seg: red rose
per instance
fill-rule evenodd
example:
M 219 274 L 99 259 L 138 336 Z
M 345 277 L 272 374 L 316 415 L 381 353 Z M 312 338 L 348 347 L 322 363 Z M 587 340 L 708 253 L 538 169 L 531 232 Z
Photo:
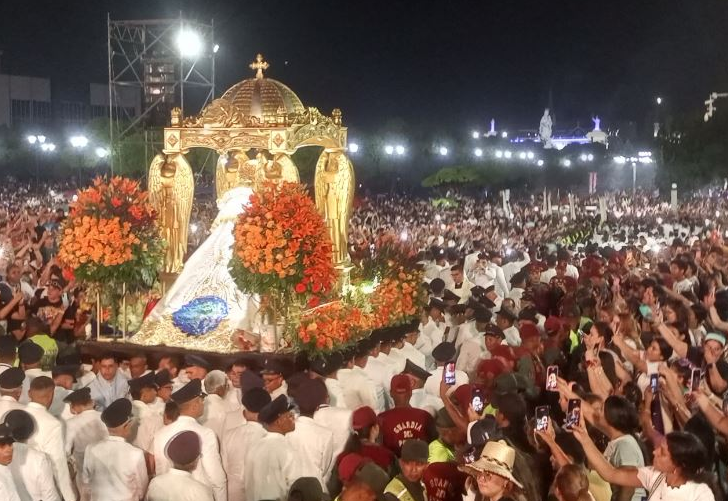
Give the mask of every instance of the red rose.
M 295 291 L 300 294 L 306 292 L 306 287 L 304 284 L 300 283 L 295 286 Z
M 321 283 L 319 282 L 315 282 L 312 286 L 312 291 L 315 293 L 317 293 L 321 291 L 322 287 Z
M 307 307 L 309 308 L 313 308 L 317 307 L 320 303 L 320 298 L 317 296 L 312 296 L 307 303 Z

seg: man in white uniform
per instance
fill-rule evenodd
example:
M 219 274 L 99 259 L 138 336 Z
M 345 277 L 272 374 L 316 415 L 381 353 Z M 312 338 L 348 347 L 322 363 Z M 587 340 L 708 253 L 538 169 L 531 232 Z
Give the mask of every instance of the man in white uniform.
M 290 487 L 298 476 L 296 464 L 298 451 L 292 450 L 285 437 L 289 433 L 293 432 L 295 428 L 295 422 L 288 399 L 285 395 L 281 395 L 264 407 L 258 414 L 258 418 L 268 433 L 258 442 L 258 446 L 246 454 L 245 463 L 245 493 L 248 500 L 276 500 L 285 498 Z
M 19 368 L 11 368 L 0 373 L 0 418 L 10 410 L 19 409 L 26 407 L 18 402 L 22 392 L 23 382 L 25 379 L 25 373 Z
M 120 398 L 126 398 L 128 394 L 128 384 L 127 379 L 119 369 L 118 363 L 114 355 L 109 353 L 99 357 L 99 370 L 97 375 L 89 385 L 91 389 L 91 395 L 98 409 L 102 411 L 114 401 Z
M 287 396 L 288 387 L 283 375 L 284 369 L 282 365 L 278 360 L 271 358 L 266 358 L 263 363 L 263 367 L 261 371 L 261 375 L 263 379 L 265 389 L 270 393 L 272 401 L 278 397 L 282 395 Z
M 433 351 L 433 357 L 436 364 L 436 368 L 432 373 L 425 383 L 424 390 L 431 395 L 436 396 L 440 396 L 440 384 L 443 379 L 443 371 L 446 363 L 455 361 L 455 349 L 453 344 L 444 342 L 437 345 Z M 468 375 L 464 372 L 460 370 L 455 370 L 455 384 L 451 386 L 450 391 L 454 391 L 458 387 L 463 384 L 468 384 L 469 380 Z
M 199 420 L 200 423 L 214 431 L 219 440 L 222 438 L 224 420 L 230 408 L 225 399 L 225 397 L 229 390 L 229 382 L 225 373 L 219 370 L 213 370 L 207 374 L 204 380 L 204 390 L 207 395 L 205 399 L 203 416 Z
M 335 407 L 346 408 L 346 405 L 341 384 L 337 377 L 343 363 L 343 358 L 340 353 L 336 352 L 329 355 L 321 356 L 311 361 L 309 365 L 309 374 L 320 379 L 324 382 L 328 392 L 330 406 Z
M 336 373 L 341 384 L 345 403 L 348 409 L 356 409 L 363 406 L 368 406 L 375 410 L 381 405 L 383 411 L 383 405 L 379 401 L 376 386 L 367 376 L 360 364 L 366 365 L 369 350 L 367 346 L 359 344 L 354 348 L 349 348 L 343 352 L 344 360 L 344 366 Z M 359 360 L 359 364 L 355 363 Z
M 7 424 L 1 422 L 0 427 L 0 499 L 7 501 L 21 501 L 14 482 L 10 467 L 13 455 L 13 446 L 14 440 L 10 429 Z
M 29 400 L 28 392 L 29 394 L 30 385 L 34 378 L 41 376 L 51 377 L 51 373 L 41 369 L 41 363 L 44 353 L 43 348 L 34 342 L 26 341 L 21 344 L 18 348 L 18 357 L 21 367 L 25 373 L 25 377 L 23 384 L 22 392 L 19 401 L 23 404 L 27 404 Z
M 172 394 L 172 400 L 178 405 L 180 415 L 178 419 L 162 428 L 155 434 L 153 448 L 157 475 L 167 472 L 172 466 L 164 451 L 166 445 L 173 436 L 182 431 L 193 431 L 199 435 L 202 443 L 202 459 L 192 473 L 193 478 L 212 488 L 215 501 L 227 501 L 227 483 L 225 473 L 222 467 L 217 438 L 212 430 L 199 424 L 196 420 L 201 417 L 204 410 L 202 386 L 200 379 L 194 379 Z
M 52 464 L 55 481 L 65 501 L 76 501 L 76 496 L 72 484 L 65 451 L 64 436 L 62 423 L 48 411 L 53 399 L 55 385 L 50 377 L 40 376 L 32 381 L 29 392 L 30 401 L 25 409 L 35 419 L 36 429 L 27 444 L 48 455 Z
M 129 438 L 130 443 L 142 450 L 148 454 L 153 454 L 153 442 L 154 434 L 164 426 L 162 415 L 150 406 L 156 401 L 157 395 L 157 387 L 154 373 L 148 372 L 140 377 L 129 380 L 130 395 L 132 399 L 132 412 L 133 418 L 131 434 Z
M 89 486 L 91 500 L 125 500 L 134 501 L 144 499 L 149 480 L 143 451 L 126 442 L 131 433 L 132 415 L 132 403 L 125 397 L 111 403 L 102 413 L 101 418 L 107 428 L 109 437 L 86 448 L 82 475 L 84 483 Z
M 89 501 L 90 497 L 88 486 L 83 483 L 81 472 L 84 464 L 84 454 L 87 447 L 103 440 L 109 435 L 106 427 L 101 420 L 101 412 L 95 410 L 90 388 L 84 387 L 69 394 L 64 400 L 70 407 L 70 411 L 73 416 L 66 423 L 65 452 L 76 474 L 75 481 L 81 501 Z
M 4 416 L 5 423 L 11 428 L 15 442 L 13 448 L 13 457 L 10 468 L 16 483 L 20 496 L 24 499 L 48 501 L 62 501 L 54 481 L 53 470 L 48 456 L 28 446 L 26 442 L 35 430 L 35 424 L 32 417 L 24 410 L 12 410 Z
M 252 388 L 244 393 L 242 397 L 242 413 L 244 421 L 236 426 L 224 430 L 221 445 L 222 464 L 227 474 L 228 501 L 246 501 L 245 480 L 245 457 L 248 451 L 257 449 L 257 443 L 268 434 L 262 424 L 258 422 L 258 413 L 271 402 L 270 395 L 262 388 Z
M 196 467 L 200 457 L 201 449 L 200 437 L 192 431 L 183 431 L 174 436 L 165 447 L 165 453 L 172 464 L 172 468 L 166 473 L 155 477 L 150 483 L 146 501 L 213 501 L 213 495 L 210 487 L 194 479 L 191 473 Z

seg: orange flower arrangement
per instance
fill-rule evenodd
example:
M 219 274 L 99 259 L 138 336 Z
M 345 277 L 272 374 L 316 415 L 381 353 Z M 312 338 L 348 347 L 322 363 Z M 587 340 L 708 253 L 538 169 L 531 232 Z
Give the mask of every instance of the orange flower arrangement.
M 294 347 L 301 351 L 306 351 L 311 353 L 338 349 L 342 346 L 357 341 L 367 329 L 365 316 L 360 309 L 348 303 L 341 301 L 333 301 L 303 313 L 300 319 L 300 324 L 293 340 Z
M 239 217 L 234 230 L 235 243 L 231 267 L 231 274 L 241 291 L 264 295 L 275 293 L 291 298 L 304 300 L 311 295 L 320 296 L 330 291 L 336 282 L 336 274 L 332 262 L 332 245 L 322 217 L 302 185 L 295 183 L 265 183 L 261 190 L 251 195 L 248 207 Z
M 417 316 L 420 308 L 426 304 L 427 296 L 422 286 L 422 273 L 415 271 L 406 271 L 403 266 L 398 266 L 396 274 L 383 278 L 372 294 L 370 300 L 372 308 L 371 329 L 403 324 Z
M 58 258 L 66 274 L 84 282 L 126 284 L 129 292 L 151 287 L 155 279 L 157 270 L 161 263 L 163 244 L 156 223 L 156 214 L 148 200 L 148 194 L 140 189 L 138 181 L 117 177 L 110 179 L 95 178 L 93 186 L 78 192 L 70 208 L 69 215 L 62 228 Z

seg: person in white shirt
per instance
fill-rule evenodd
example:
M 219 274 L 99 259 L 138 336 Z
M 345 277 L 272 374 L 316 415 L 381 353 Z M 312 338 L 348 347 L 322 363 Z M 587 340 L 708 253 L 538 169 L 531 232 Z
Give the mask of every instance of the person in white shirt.
M 242 360 L 236 360 L 229 365 L 225 371 L 229 381 L 229 390 L 225 395 L 224 399 L 230 411 L 237 411 L 241 410 L 241 399 L 242 395 L 241 384 L 241 375 L 248 370 L 247 364 Z
M 423 368 L 415 364 L 411 360 L 407 360 L 403 373 L 409 377 L 412 385 L 412 394 L 410 400 L 410 405 L 415 408 L 421 409 L 426 411 L 434 417 L 438 410 L 444 406 L 442 399 L 438 396 L 434 396 L 425 391 L 424 386 L 426 382 L 432 375 Z
M 22 392 L 19 400 L 21 404 L 27 404 L 30 400 L 28 395 L 31 384 L 34 378 L 41 376 L 51 377 L 51 373 L 41 369 L 41 363 L 44 353 L 43 348 L 31 341 L 25 341 L 18 346 L 18 357 L 21 367 L 25 373 L 25 377 L 23 384 Z
M 180 415 L 177 420 L 168 424 L 155 433 L 153 447 L 156 470 L 157 474 L 167 473 L 172 465 L 164 453 L 164 449 L 169 440 L 180 431 L 193 431 L 200 436 L 202 444 L 202 451 L 201 460 L 192 472 L 193 478 L 212 488 L 215 501 L 227 501 L 227 482 L 220 455 L 217 438 L 212 430 L 199 424 L 197 420 L 202 416 L 204 409 L 202 386 L 200 379 L 194 379 L 172 394 L 172 401 L 178 405 Z
M 71 480 L 65 450 L 63 424 L 48 411 L 53 399 L 55 385 L 49 377 L 39 376 L 32 381 L 29 392 L 30 401 L 25 409 L 35 419 L 36 429 L 28 441 L 28 445 L 48 455 L 52 464 L 55 481 L 65 501 L 75 501 L 76 497 Z
M 243 410 L 241 412 L 244 420 L 236 426 L 224 430 L 221 448 L 222 465 L 227 473 L 227 483 L 228 501 L 246 501 L 245 480 L 245 458 L 248 451 L 256 450 L 258 442 L 268 434 L 262 424 L 258 422 L 258 413 L 271 402 L 270 394 L 262 388 L 252 388 L 244 393 L 242 397 Z
M 91 391 L 91 395 L 98 409 L 102 411 L 115 400 L 127 397 L 129 388 L 127 379 L 119 369 L 118 362 L 113 354 L 109 353 L 100 356 L 98 374 L 89 385 Z
M 285 395 L 281 395 L 264 407 L 258 414 L 258 419 L 268 432 L 261 440 L 257 442 L 258 446 L 253 450 L 248 451 L 245 460 L 245 493 L 248 500 L 273 500 L 284 499 L 290 487 L 298 477 L 297 458 L 298 451 L 293 450 L 286 439 L 286 435 L 294 431 L 296 426 L 294 417 L 291 411 L 292 407 Z
M 330 354 L 318 357 L 310 361 L 309 366 L 309 375 L 323 381 L 326 386 L 328 392 L 329 402 L 332 407 L 336 407 L 345 408 L 346 406 L 343 394 L 343 390 L 340 382 L 337 378 L 337 374 L 343 363 L 343 358 L 340 353 L 335 352 Z
M 334 465 L 333 447 L 334 441 L 332 431 L 316 422 L 313 418 L 315 412 L 320 406 L 325 404 L 328 398 L 328 393 L 322 381 L 314 379 L 307 379 L 299 385 L 293 397 L 301 413 L 296 420 L 295 429 L 285 436 L 286 440 L 296 452 L 297 476 L 302 477 L 313 477 L 319 481 L 326 493 L 326 486 Z
M 523 252 L 519 252 L 510 255 L 507 263 L 502 266 L 505 280 L 510 283 L 513 276 L 514 275 L 522 270 L 531 262 L 530 256 L 527 252 Z
M 154 374 L 149 372 L 140 377 L 129 380 L 130 395 L 132 399 L 132 426 L 129 438 L 129 442 L 143 451 L 148 454 L 153 454 L 153 442 L 154 434 L 164 426 L 162 415 L 150 406 L 155 402 L 157 395 L 157 388 Z
M 49 459 L 47 455 L 32 448 L 25 443 L 35 430 L 35 424 L 32 417 L 24 410 L 12 410 L 4 416 L 4 422 L 11 428 L 15 442 L 13 448 L 13 457 L 10 468 L 21 498 L 36 501 L 62 501 L 54 481 L 53 470 Z
M 483 358 L 487 358 L 489 355 L 485 345 L 485 333 L 489 324 L 491 316 L 490 312 L 484 308 L 477 310 L 475 314 L 475 324 L 476 336 L 463 342 L 457 357 L 456 369 L 465 372 L 472 379 L 477 367 L 478 362 Z
M 380 344 L 384 336 L 384 329 L 378 329 L 373 331 L 368 341 L 370 349 L 366 363 L 362 368 L 369 378 L 376 386 L 379 400 L 384 409 L 390 408 L 390 402 L 388 397 L 389 391 L 389 385 L 391 378 L 394 374 L 393 368 L 385 361 L 384 357 L 380 358 Z
M 470 291 L 475 285 L 465 275 L 462 265 L 457 264 L 452 266 L 450 270 L 453 283 L 451 287 L 447 289 L 451 291 L 459 298 L 459 303 L 466 303 L 470 297 Z
M 131 434 L 132 422 L 132 404 L 127 398 L 121 398 L 111 403 L 102 413 L 101 418 L 107 428 L 109 437 L 86 448 L 82 474 L 83 482 L 89 486 L 91 500 L 128 501 L 138 501 L 144 498 L 149 483 L 144 452 L 126 441 Z
M 8 425 L 4 423 L 0 423 L 0 498 L 4 501 L 21 501 L 10 469 L 10 465 L 13 457 L 13 445 L 14 441 L 11 430 Z
M 10 410 L 19 409 L 23 409 L 26 407 L 19 402 L 22 391 L 23 383 L 25 379 L 25 373 L 19 368 L 10 368 L 0 374 L 0 418 Z
M 410 360 L 420 367 L 425 367 L 426 363 L 426 354 L 416 348 L 416 346 L 421 336 L 419 331 L 420 321 L 418 318 L 403 326 L 404 336 L 404 343 L 401 349 L 400 356 L 406 360 Z M 432 347 L 430 345 L 428 354 L 431 355 Z
M 482 240 L 477 240 L 473 242 L 473 252 L 466 255 L 463 261 L 463 270 L 466 277 L 471 281 L 473 280 L 473 271 L 477 263 L 479 258 L 479 254 L 483 251 L 484 246 Z
M 374 409 L 378 408 L 380 404 L 375 384 L 370 380 L 362 368 L 362 365 L 366 365 L 369 351 L 368 345 L 358 344 L 356 347 L 347 349 L 342 353 L 344 360 L 342 368 L 338 371 L 337 375 L 341 385 L 345 403 L 347 408 L 353 410 L 363 406 L 368 406 Z M 381 406 L 383 411 L 383 402 Z
M 204 380 L 204 389 L 207 395 L 205 399 L 203 416 L 199 420 L 200 424 L 209 428 L 215 433 L 219 440 L 222 438 L 223 426 L 229 407 L 225 400 L 225 397 L 229 390 L 229 382 L 225 373 L 219 370 L 213 370 L 207 374 Z
M 265 389 L 270 393 L 272 401 L 278 397 L 282 395 L 287 396 L 288 386 L 283 376 L 284 369 L 282 365 L 278 360 L 271 358 L 266 358 L 263 363 L 263 367 L 261 371 L 261 375 L 263 379 Z
M 89 387 L 84 387 L 73 392 L 65 398 L 65 402 L 69 404 L 72 417 L 66 421 L 65 452 L 76 474 L 75 481 L 81 501 L 90 501 L 90 494 L 87 485 L 83 483 L 81 472 L 84 462 L 84 454 L 87 447 L 103 440 L 109 435 L 106 427 L 101 420 L 101 412 L 95 410 Z
M 454 362 L 456 353 L 453 344 L 444 342 L 437 345 L 433 351 L 433 357 L 437 366 L 425 383 L 424 390 L 431 395 L 440 397 L 440 384 L 443 379 L 443 375 L 444 365 L 449 362 Z M 463 384 L 469 384 L 469 378 L 467 374 L 460 370 L 455 370 L 455 384 L 450 387 L 449 392 L 453 391 Z
M 172 468 L 166 473 L 158 476 L 151 480 L 145 501 L 213 501 L 213 494 L 210 487 L 194 479 L 191 473 L 196 467 L 201 453 L 201 438 L 193 431 L 182 431 L 171 438 L 165 447 L 165 453 L 172 464 Z
M 545 261 L 547 266 L 546 270 L 541 272 L 539 279 L 541 283 L 549 284 L 551 278 L 556 277 L 556 268 L 557 260 L 555 255 L 550 254 L 546 256 Z
M 49 409 L 50 413 L 59 418 L 70 417 L 70 411 L 67 404 L 64 402 L 64 398 L 73 391 L 73 386 L 76 382 L 76 377 L 79 367 L 72 365 L 56 365 L 51 372 L 53 381 L 55 385 L 53 401 Z
M 503 332 L 505 336 L 505 340 L 508 345 L 512 347 L 517 347 L 521 345 L 521 341 L 520 334 L 515 324 L 517 317 L 512 311 L 507 308 L 503 307 L 498 312 L 496 315 L 496 324 Z

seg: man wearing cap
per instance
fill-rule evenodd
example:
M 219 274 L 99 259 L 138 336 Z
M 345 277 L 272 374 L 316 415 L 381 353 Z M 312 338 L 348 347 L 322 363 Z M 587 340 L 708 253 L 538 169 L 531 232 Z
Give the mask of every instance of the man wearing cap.
M 288 386 L 283 376 L 283 366 L 279 360 L 272 358 L 266 358 L 263 363 L 263 367 L 261 371 L 261 375 L 263 379 L 265 389 L 270 393 L 272 401 L 278 397 L 282 395 L 287 396 L 288 392 Z
M 13 447 L 14 441 L 11 430 L 8 425 L 4 423 L 0 423 L 0 499 L 7 501 L 21 501 L 10 469 L 13 454 Z
M 242 414 L 244 421 L 233 427 L 225 429 L 221 443 L 221 454 L 222 464 L 227 474 L 227 481 L 228 501 L 246 501 L 245 482 L 245 458 L 248 452 L 257 450 L 257 444 L 268 433 L 258 419 L 258 413 L 271 402 L 270 395 L 262 388 L 253 388 L 242 394 Z
M 394 403 L 394 408 L 383 412 L 378 415 L 378 419 L 382 438 L 382 444 L 396 454 L 399 454 L 401 446 L 408 438 L 416 438 L 430 441 L 435 435 L 434 421 L 430 413 L 422 409 L 412 407 L 410 401 L 412 394 L 412 382 L 407 375 L 401 374 L 393 377 L 391 383 L 391 396 Z
M 89 446 L 85 452 L 82 476 L 84 482 L 89 486 L 91 500 L 112 499 L 135 501 L 143 499 L 146 492 L 149 480 L 143 451 L 126 442 L 131 433 L 132 405 L 128 399 L 122 398 L 111 403 L 102 413 L 101 418 L 107 428 L 109 436 L 104 440 Z
M 535 325 L 531 323 L 526 323 L 521 328 L 520 333 L 522 341 L 522 345 L 516 349 L 516 354 L 517 358 L 516 369 L 525 379 L 533 384 L 530 393 L 538 394 L 545 385 L 545 369 L 541 357 L 543 353 L 543 344 L 540 333 Z
M 25 341 L 18 346 L 18 355 L 20 366 L 25 373 L 25 379 L 23 382 L 23 390 L 19 401 L 24 404 L 27 404 L 29 400 L 28 393 L 32 380 L 39 376 L 51 377 L 51 373 L 42 370 L 40 364 L 44 353 L 42 348 L 38 345 L 29 341 Z
M 434 359 L 436 364 L 436 369 L 431 372 L 431 376 L 427 380 L 424 387 L 425 391 L 434 396 L 439 396 L 440 392 L 440 383 L 443 378 L 443 373 L 445 364 L 455 360 L 456 351 L 452 344 L 443 342 L 436 346 L 432 353 Z M 469 383 L 469 377 L 465 372 L 455 369 L 455 383 L 450 390 L 457 388 L 460 385 Z
M 333 435 L 333 456 L 335 460 L 343 450 L 352 433 L 352 417 L 353 411 L 345 407 L 345 403 L 342 396 L 342 407 L 334 407 L 330 405 L 330 390 L 329 393 L 329 401 L 319 405 L 313 416 L 313 421 L 331 431 Z
M 311 361 L 309 365 L 309 373 L 311 373 L 316 377 L 322 379 L 326 386 L 329 396 L 329 402 L 332 407 L 346 408 L 341 384 L 337 378 L 337 374 L 343 363 L 343 356 L 339 353 L 331 353 L 333 354 L 323 355 Z
M 212 488 L 215 501 L 227 501 L 227 486 L 225 473 L 222 467 L 217 438 L 212 430 L 199 424 L 197 420 L 204 414 L 204 395 L 202 391 L 202 385 L 200 379 L 194 379 L 172 394 L 171 400 L 178 405 L 180 415 L 177 420 L 163 427 L 155 433 L 153 447 L 157 475 L 165 473 L 171 468 L 171 464 L 164 452 L 166 445 L 173 436 L 182 431 L 192 431 L 199 435 L 202 443 L 202 458 L 192 472 L 193 478 Z
M 294 396 L 300 412 L 295 422 L 295 429 L 289 433 L 285 435 L 286 440 L 296 452 L 296 458 L 299 476 L 316 478 L 325 489 L 334 467 L 334 458 L 333 453 L 334 441 L 332 431 L 316 422 L 313 417 L 317 409 L 326 403 L 328 396 L 325 385 L 319 380 L 313 379 L 307 379 L 297 388 Z
M 354 410 L 363 406 L 368 406 L 374 409 L 379 409 L 379 403 L 376 386 L 367 376 L 360 364 L 366 365 L 369 350 L 368 347 L 368 340 L 360 340 L 356 347 L 346 349 L 342 354 L 344 360 L 342 368 L 338 371 L 337 375 L 341 385 L 345 403 L 347 408 Z
M 153 439 L 156 432 L 163 427 L 163 423 L 162 416 L 150 407 L 157 397 L 157 388 L 154 375 L 151 371 L 139 377 L 129 380 L 130 395 L 132 399 L 132 414 L 133 418 L 131 431 L 129 439 L 130 443 L 149 454 L 153 454 Z
M 424 388 L 424 384 L 431 375 L 423 367 L 418 366 L 408 359 L 405 366 L 403 373 L 409 377 L 412 385 L 412 395 L 410 399 L 410 404 L 415 408 L 421 409 L 426 411 L 434 417 L 436 413 L 443 405 L 442 400 L 438 397 L 433 396 L 426 392 Z
M 486 310 L 478 310 L 475 314 L 475 320 L 474 324 L 475 336 L 469 338 L 463 342 L 457 357 L 456 369 L 463 371 L 472 379 L 479 360 L 490 357 L 490 353 L 486 349 L 484 336 L 491 317 L 490 313 Z
M 386 487 L 384 491 L 384 499 L 387 501 L 425 501 L 424 487 L 421 482 L 425 470 L 428 464 L 428 447 L 426 442 L 416 439 L 409 439 L 404 442 L 402 446 L 402 450 L 399 462 L 401 473 L 392 479 Z
M 165 453 L 172 464 L 172 468 L 166 473 L 156 476 L 149 484 L 146 501 L 213 501 L 213 494 L 210 487 L 194 479 L 191 473 L 195 468 L 200 457 L 201 451 L 201 444 L 200 437 L 192 431 L 183 431 L 172 437 L 165 447 Z
M 292 407 L 285 395 L 280 395 L 264 407 L 258 414 L 258 419 L 263 425 L 268 433 L 257 444 L 256 450 L 246 455 L 245 462 L 245 494 L 248 500 L 255 501 L 282 499 L 298 476 L 296 451 L 292 450 L 285 436 L 295 430 L 295 420 L 291 411 Z
M 154 401 L 150 406 L 154 411 L 161 415 L 163 415 L 165 404 L 171 400 L 171 395 L 173 391 L 173 383 L 170 372 L 166 369 L 160 369 L 154 376 L 154 381 L 157 388 L 157 396 Z
M 189 354 L 184 357 L 185 367 L 184 372 L 186 375 L 188 381 L 195 379 L 200 379 L 202 382 L 212 368 L 211 364 L 206 359 L 201 356 L 193 354 Z
M 470 297 L 471 293 L 470 292 L 474 285 L 465 275 L 462 265 L 456 264 L 451 267 L 450 272 L 453 283 L 449 290 L 453 293 L 455 297 L 450 299 L 456 300 L 459 303 L 466 303 Z
M 463 433 L 456 425 L 450 415 L 446 407 L 438 411 L 435 421 L 438 437 L 429 443 L 428 448 L 428 463 L 455 461 L 455 449 L 457 445 L 465 441 L 465 437 Z
M 21 396 L 23 384 L 25 377 L 24 372 L 19 368 L 10 368 L 0 374 L 0 418 L 10 410 L 19 409 L 24 409 L 25 406 L 18 402 Z
M 91 395 L 98 409 L 102 411 L 114 401 L 120 398 L 126 398 L 129 390 L 127 378 L 121 372 L 117 361 L 114 355 L 110 353 L 106 353 L 99 357 L 99 365 L 97 377 L 89 384 L 91 391 Z
M 419 331 L 420 319 L 416 318 L 401 327 L 404 333 L 404 343 L 400 351 L 400 356 L 406 360 L 408 359 L 420 367 L 425 367 L 426 363 L 426 358 L 425 353 L 417 348 L 418 341 L 421 336 Z M 429 354 L 431 354 L 432 348 L 430 345 L 429 350 Z
M 521 345 L 521 338 L 518 330 L 514 324 L 518 317 L 508 308 L 502 307 L 496 315 L 496 325 L 504 332 L 506 343 L 513 348 Z
M 65 420 L 71 418 L 70 410 L 64 400 L 65 397 L 72 392 L 73 385 L 76 383 L 76 377 L 79 367 L 71 365 L 56 365 L 51 372 L 53 381 L 55 385 L 53 401 L 49 410 L 54 416 Z
M 241 377 L 248 369 L 247 363 L 242 359 L 237 359 L 230 364 L 226 369 L 226 374 L 230 383 L 229 390 L 225 395 L 224 399 L 230 411 L 237 411 L 241 410 L 240 404 L 242 395 L 241 384 Z
M 22 499 L 50 501 L 62 501 L 54 482 L 53 471 L 50 461 L 47 455 L 27 445 L 27 440 L 35 430 L 35 424 L 32 417 L 24 410 L 14 410 L 4 415 L 4 422 L 10 427 L 15 442 L 13 446 L 13 456 L 10 469 L 16 481 L 16 486 Z
M 380 357 L 380 344 L 385 335 L 384 329 L 379 329 L 372 332 L 370 339 L 371 343 L 370 345 L 369 356 L 366 363 L 362 368 L 369 378 L 376 386 L 381 405 L 386 409 L 391 407 L 391 403 L 388 398 L 389 390 L 389 384 L 394 373 L 392 367 L 384 361 L 384 357 Z
M 445 306 L 440 300 L 433 299 L 425 310 L 425 314 L 422 319 L 422 327 L 419 341 L 422 346 L 415 346 L 425 354 L 426 358 L 432 354 L 427 352 L 428 345 L 435 347 L 443 341 L 447 327 L 447 323 L 444 316 Z M 425 340 L 429 341 L 428 344 Z
M 66 423 L 65 451 L 73 465 L 74 470 L 78 472 L 75 477 L 75 481 L 81 501 L 89 500 L 88 486 L 83 484 L 80 472 L 84 463 L 84 455 L 86 448 L 90 445 L 104 440 L 108 435 L 108 431 L 101 419 L 101 413 L 94 408 L 94 403 L 91 397 L 90 388 L 86 387 L 74 391 L 65 397 L 64 401 L 69 404 L 72 417 Z
M 198 420 L 201 424 L 213 430 L 218 438 L 221 439 L 223 431 L 224 422 L 229 409 L 228 405 L 225 401 L 225 396 L 229 390 L 229 381 L 226 374 L 219 370 L 213 370 L 208 373 L 204 380 L 204 390 L 207 395 L 205 399 L 203 416 Z
M 75 501 L 76 497 L 72 485 L 65 452 L 62 423 L 48 411 L 53 399 L 55 385 L 49 377 L 39 376 L 33 380 L 30 386 L 29 395 L 30 401 L 25 409 L 34 418 L 36 425 L 36 429 L 27 444 L 46 454 L 47 454 L 52 464 L 55 481 L 64 499 Z

